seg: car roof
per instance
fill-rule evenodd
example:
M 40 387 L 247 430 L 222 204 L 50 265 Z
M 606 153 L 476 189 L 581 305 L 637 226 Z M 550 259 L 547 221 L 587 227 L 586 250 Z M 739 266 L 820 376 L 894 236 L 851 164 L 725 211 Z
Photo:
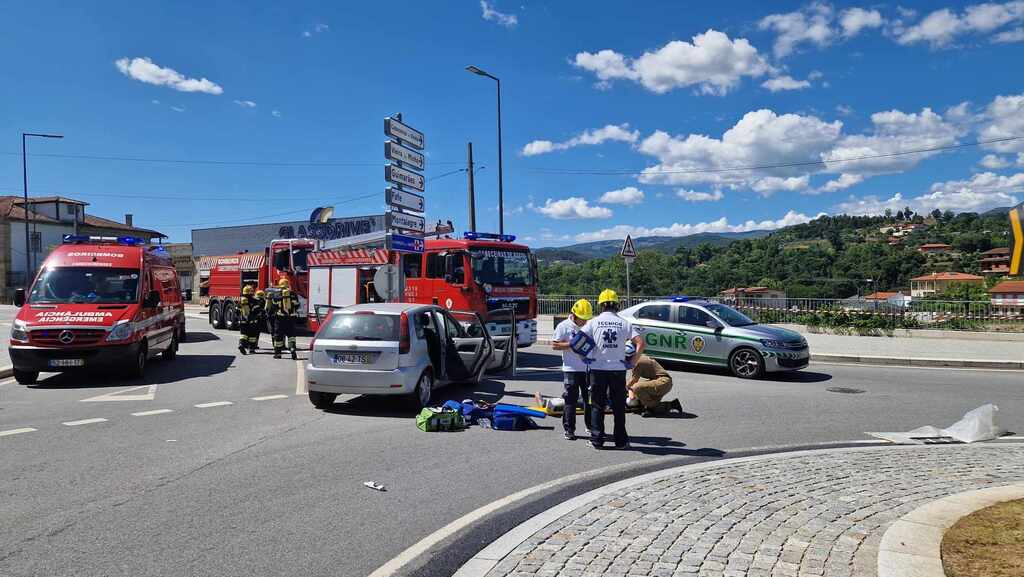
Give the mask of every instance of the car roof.
M 691 299 L 684 301 L 677 301 L 667 298 L 665 299 L 659 299 L 638 304 L 637 307 L 650 304 L 671 304 L 707 306 L 711 304 L 717 304 L 707 300 Z
M 398 314 L 418 309 L 425 309 L 440 308 L 433 305 L 428 305 L 420 303 L 367 303 L 363 304 L 358 304 L 345 307 L 336 312 L 344 313 L 362 311 L 367 311 L 378 312 L 388 314 Z

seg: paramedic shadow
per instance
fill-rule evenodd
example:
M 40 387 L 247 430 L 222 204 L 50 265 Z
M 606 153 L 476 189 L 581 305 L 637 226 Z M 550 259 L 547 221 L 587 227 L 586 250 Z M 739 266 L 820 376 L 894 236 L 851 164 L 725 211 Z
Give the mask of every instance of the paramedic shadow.
M 631 450 L 645 454 L 661 456 L 685 456 L 708 457 L 721 457 L 725 455 L 725 451 L 713 448 L 687 449 L 685 443 L 667 437 L 635 436 L 630 435 Z
M 163 361 L 158 357 L 150 359 L 147 363 L 145 375 L 141 378 L 120 376 L 107 370 L 85 370 L 59 373 L 39 381 L 31 388 L 46 389 L 55 389 L 59 388 L 72 389 L 115 387 L 135 385 L 150 385 L 175 383 L 198 377 L 207 377 L 225 373 L 236 359 L 234 355 L 196 355 L 184 354 L 179 351 L 176 359 L 172 361 Z

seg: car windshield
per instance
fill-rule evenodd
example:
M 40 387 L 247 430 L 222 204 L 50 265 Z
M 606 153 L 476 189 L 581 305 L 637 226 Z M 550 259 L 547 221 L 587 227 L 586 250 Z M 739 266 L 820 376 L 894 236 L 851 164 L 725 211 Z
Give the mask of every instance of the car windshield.
M 531 286 L 533 282 L 529 253 L 525 252 L 493 249 L 470 249 L 473 271 L 473 278 L 477 283 L 507 286 Z
M 316 338 L 320 339 L 351 340 L 384 341 L 399 341 L 400 323 L 400 317 L 396 315 L 388 315 L 369 313 L 343 313 L 332 316 L 330 323 L 323 327 Z
M 728 306 L 720 304 L 707 304 L 706 308 L 728 324 L 729 326 L 736 327 L 746 326 L 756 324 L 754 321 L 742 313 Z
M 138 302 L 139 279 L 140 275 L 138 269 L 94 267 L 54 267 L 44 269 L 32 287 L 28 302 L 32 304 L 58 304 L 71 303 L 94 304 L 126 304 Z

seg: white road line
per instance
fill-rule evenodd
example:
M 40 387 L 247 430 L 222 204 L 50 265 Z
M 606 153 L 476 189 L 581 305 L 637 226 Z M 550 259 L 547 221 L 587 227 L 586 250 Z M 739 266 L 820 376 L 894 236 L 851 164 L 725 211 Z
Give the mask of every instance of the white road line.
M 1024 436 L 1004 436 L 1002 437 L 998 437 L 998 440 L 1024 440 Z
M 0 381 L 0 386 L 2 386 L 14 383 L 16 380 L 12 378 L 11 378 L 4 380 Z
M 140 417 L 138 416 L 147 416 L 163 414 L 170 413 L 174 411 L 170 409 L 157 409 L 153 410 L 131 413 L 132 416 Z
M 263 401 L 279 399 L 285 399 L 289 396 L 282 394 L 277 394 L 275 395 L 271 395 L 255 397 L 252 397 L 251 400 L 256 401 Z
M 65 422 L 61 423 L 66 426 L 77 426 L 89 424 L 99 423 L 109 421 L 105 418 L 91 418 L 87 419 Z
M 27 428 L 22 428 L 0 431 L 0 437 L 15 435 L 23 433 L 27 433 L 36 431 L 37 429 L 29 427 L 25 427 Z
M 233 403 L 229 401 L 219 401 L 215 402 L 210 402 L 193 405 L 197 408 L 206 408 L 222 406 L 232 405 Z
M 295 395 L 303 395 L 307 393 L 307 387 L 304 361 L 298 359 L 296 362 L 297 369 L 296 380 L 296 386 Z

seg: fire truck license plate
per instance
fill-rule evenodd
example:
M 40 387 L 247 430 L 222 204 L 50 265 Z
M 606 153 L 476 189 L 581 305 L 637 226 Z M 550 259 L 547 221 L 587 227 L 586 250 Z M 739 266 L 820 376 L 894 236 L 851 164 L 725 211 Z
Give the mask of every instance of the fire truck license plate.
M 50 367 L 71 367 L 84 366 L 84 359 L 51 359 L 48 363 Z
M 334 364 L 371 364 L 372 353 L 347 353 L 339 352 L 337 353 L 333 353 L 332 358 Z

